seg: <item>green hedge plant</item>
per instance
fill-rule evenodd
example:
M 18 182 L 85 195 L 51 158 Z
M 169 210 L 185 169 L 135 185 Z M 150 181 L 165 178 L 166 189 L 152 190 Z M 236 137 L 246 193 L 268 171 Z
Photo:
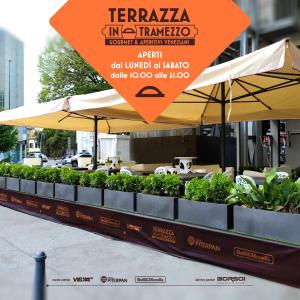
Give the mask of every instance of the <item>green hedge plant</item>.
M 69 168 L 62 168 L 60 174 L 61 172 L 61 181 L 63 184 L 72 185 L 78 185 L 80 181 L 80 174 L 79 172 Z
M 30 180 L 35 180 L 36 174 L 36 173 L 38 169 L 34 167 L 26 166 L 24 165 L 22 168 L 20 175 L 21 179 Z
M 219 203 L 225 203 L 227 198 L 230 194 L 232 188 L 233 188 L 234 184 L 231 178 L 225 176 L 221 173 L 217 173 L 211 178 L 210 182 L 209 193 L 208 198 L 210 202 Z
M 108 177 L 106 181 L 106 187 L 112 190 L 127 192 L 139 192 L 142 190 L 143 178 L 142 176 L 131 176 L 127 174 L 123 174 L 117 173 L 119 174 L 114 174 Z
M 213 176 L 211 180 L 209 181 L 205 179 L 201 179 L 195 178 L 186 184 L 185 191 L 185 198 L 189 200 L 206 202 L 219 203 L 225 203 L 227 198 L 230 194 L 231 190 L 234 185 L 232 179 L 225 176 L 221 173 L 218 173 Z
M 0 166 L 0 176 L 10 176 L 10 172 L 11 164 L 7 163 L 1 163 Z
M 205 179 L 201 179 L 195 178 L 188 182 L 187 182 L 185 190 L 185 198 L 189 200 L 199 201 L 203 201 L 207 202 L 209 199 L 209 194 L 210 182 Z
M 93 188 L 105 188 L 107 177 L 106 173 L 102 171 L 95 171 L 89 175 L 90 177 L 90 186 Z
M 91 181 L 91 174 L 88 172 L 81 172 L 80 175 L 79 185 L 83 187 L 90 187 Z
M 41 169 L 37 169 L 37 171 L 35 175 L 35 180 L 44 182 L 53 183 L 61 183 L 61 169 L 55 168 L 39 168 Z
M 19 164 L 12 164 L 10 168 L 9 176 L 12 177 L 16 178 L 20 178 L 21 177 L 21 173 L 24 166 Z
M 183 183 L 182 181 L 177 175 L 173 174 L 168 175 L 160 174 L 152 174 L 148 176 L 143 180 L 143 185 L 142 189 L 143 193 L 153 195 L 163 196 L 178 197 L 182 194 L 181 193 L 183 187 Z

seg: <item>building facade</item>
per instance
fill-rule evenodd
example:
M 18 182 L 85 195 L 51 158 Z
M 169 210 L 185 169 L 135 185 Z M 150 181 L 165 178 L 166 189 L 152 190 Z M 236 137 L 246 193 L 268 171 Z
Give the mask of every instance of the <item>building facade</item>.
M 0 29 L 0 107 L 4 109 L 10 109 L 18 107 L 24 105 L 24 47 L 22 41 L 21 41 L 11 34 L 3 29 Z
M 7 110 L 15 108 L 24 105 L 24 47 L 23 42 L 4 29 L 0 29 L 0 109 Z M 1 160 L 5 158 L 15 162 L 22 160 L 23 136 L 23 128 L 19 128 L 18 141 L 19 139 L 19 145 L 9 153 L 1 154 L 0 155 Z

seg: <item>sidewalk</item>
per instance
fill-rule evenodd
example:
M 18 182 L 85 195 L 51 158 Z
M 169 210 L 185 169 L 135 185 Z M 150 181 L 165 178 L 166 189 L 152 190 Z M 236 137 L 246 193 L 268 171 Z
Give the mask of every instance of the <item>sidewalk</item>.
M 102 300 L 148 300 L 152 299 L 175 300 L 213 299 L 232 300 L 270 300 L 295 300 L 300 298 L 300 290 L 206 264 L 173 257 L 157 251 L 132 244 L 115 240 L 67 226 L 50 222 L 14 211 L 0 206 L 0 299 L 15 300 L 31 300 L 34 263 L 32 257 L 37 251 L 44 250 L 47 254 L 47 284 L 63 284 L 53 280 L 58 279 L 71 279 L 69 287 L 55 287 L 51 286 L 47 288 L 48 296 L 47 300 Z M 164 286 L 150 286 L 146 287 L 134 285 L 134 276 L 166 276 L 168 285 L 189 285 L 200 284 L 194 280 L 200 278 L 215 278 L 219 276 L 245 276 L 247 286 Z M 126 278 L 132 286 L 91 286 L 80 286 L 74 282 L 73 277 L 93 277 L 91 284 L 101 284 L 100 276 Z

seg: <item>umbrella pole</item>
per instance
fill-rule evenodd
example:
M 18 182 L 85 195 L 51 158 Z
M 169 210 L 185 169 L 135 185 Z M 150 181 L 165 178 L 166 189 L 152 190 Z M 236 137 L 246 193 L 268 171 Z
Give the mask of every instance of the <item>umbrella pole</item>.
M 98 159 L 97 161 L 98 144 L 98 119 L 96 115 L 94 118 L 94 147 L 93 164 L 93 170 L 97 170 L 97 165 Z
M 225 86 L 225 82 L 224 82 L 222 83 L 221 84 L 221 164 L 222 172 L 225 172 L 226 168 L 226 124 L 226 119 L 225 121 L 226 115 L 226 101 L 225 96 L 226 98 Z

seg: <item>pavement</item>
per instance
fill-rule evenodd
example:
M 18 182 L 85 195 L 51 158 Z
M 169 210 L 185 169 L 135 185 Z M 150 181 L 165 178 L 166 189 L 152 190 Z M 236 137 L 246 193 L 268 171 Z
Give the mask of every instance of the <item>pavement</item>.
M 11 210 L 0 206 L 0 299 L 11 300 L 31 300 L 34 274 L 34 262 L 33 257 L 36 252 L 43 250 L 47 255 L 46 265 L 47 273 L 47 300 L 120 300 L 153 300 L 154 298 L 166 300 L 220 299 L 225 300 L 261 300 L 292 300 L 300 299 L 300 290 L 265 280 L 207 264 L 174 257 L 151 249 L 102 236 L 64 225 L 47 221 Z M 218 277 L 216 276 L 234 276 L 245 277 L 245 285 L 236 286 L 229 284 L 225 286 L 213 286 L 204 280 Z M 167 286 L 144 286 L 133 283 L 135 276 L 166 276 Z M 127 283 L 101 283 L 100 279 L 102 276 L 127 279 Z M 78 280 L 87 280 L 92 277 L 91 282 L 74 282 L 75 277 L 82 277 Z

